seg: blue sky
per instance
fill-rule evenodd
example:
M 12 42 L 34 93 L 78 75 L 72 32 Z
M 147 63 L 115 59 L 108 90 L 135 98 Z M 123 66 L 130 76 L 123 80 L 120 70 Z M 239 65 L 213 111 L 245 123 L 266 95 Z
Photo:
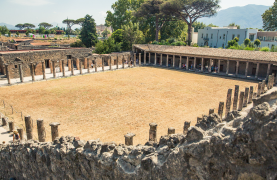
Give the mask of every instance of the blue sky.
M 34 23 L 32 24 L 43 22 L 53 23 L 54 26 L 56 26 L 55 22 L 61 24 L 62 20 L 67 18 L 72 19 L 77 19 L 83 17 L 87 14 L 92 15 L 95 20 L 97 24 L 104 24 L 105 21 L 106 11 L 111 9 L 111 5 L 117 0 L 0 0 L 0 23 L 2 22 L 13 25 L 20 23 Z M 235 6 L 243 6 L 249 4 L 254 4 L 261 5 L 272 6 L 275 0 L 221 0 L 220 6 L 224 9 Z

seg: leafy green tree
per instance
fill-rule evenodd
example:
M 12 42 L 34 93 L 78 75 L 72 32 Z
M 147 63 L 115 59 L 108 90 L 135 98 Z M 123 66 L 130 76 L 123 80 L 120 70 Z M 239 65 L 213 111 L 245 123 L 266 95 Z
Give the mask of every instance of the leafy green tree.
M 94 46 L 97 42 L 98 41 L 96 31 L 96 24 L 94 19 L 90 15 L 86 15 L 85 18 L 82 29 L 81 30 L 80 34 L 80 38 L 83 43 L 86 47 L 90 47 Z
M 131 50 L 133 44 L 142 44 L 144 41 L 144 36 L 143 32 L 139 30 L 139 24 L 137 23 L 133 23 L 129 22 L 129 24 L 123 26 L 123 45 L 122 49 L 125 51 L 127 50 Z
M 67 25 L 68 33 L 71 33 L 72 29 L 72 26 L 76 24 L 76 21 L 72 19 L 66 19 L 62 21 L 62 23 Z
M 112 34 L 111 33 L 106 27 L 105 29 L 102 33 L 102 34 L 103 37 L 107 37 L 108 34 Z
M 44 27 L 46 29 L 50 29 L 48 28 L 53 27 L 53 25 L 46 22 L 43 22 L 38 25 L 40 27 Z
M 35 28 L 35 25 L 34 25 L 30 23 L 24 23 L 23 26 L 23 28 L 32 29 L 30 28 Z
M 227 26 L 233 26 L 238 28 L 236 29 L 240 29 L 240 25 L 236 25 L 233 21 L 233 23 L 231 23 Z
M 259 39 L 256 39 L 254 42 L 254 44 L 258 47 L 259 47 L 261 43 Z
M 38 33 L 41 34 L 45 34 L 45 28 L 41 26 L 40 26 L 38 30 Z
M 235 47 L 239 46 L 238 45 L 238 43 L 235 39 L 233 40 L 228 41 L 228 45 L 227 48 L 230 48 L 234 46 Z
M 248 39 L 248 38 L 244 40 L 244 44 L 245 46 L 249 46 L 250 42 L 251 42 L 250 39 Z
M 70 44 L 70 47 L 87 47 L 81 42 L 83 41 L 78 40 L 75 42 Z
M 85 18 L 80 18 L 76 20 L 75 23 L 76 24 L 81 25 L 79 26 L 83 26 L 83 24 L 85 20 Z
M 17 30 L 16 35 L 19 36 L 19 32 Z
M 204 17 L 210 17 L 215 15 L 220 7 L 219 4 L 219 0 L 169 0 L 164 3 L 163 7 L 163 11 L 167 12 L 169 14 L 173 15 L 182 19 L 187 23 L 188 27 L 188 42 L 190 46 L 190 44 L 192 40 L 192 26 L 195 21 L 199 18 Z
M 272 7 L 271 7 L 262 14 L 263 24 L 263 29 L 266 31 L 276 31 L 277 29 L 277 20 L 276 22 L 277 16 L 277 0 L 275 0 L 275 1 Z
M 161 29 L 160 32 L 161 32 L 160 35 L 161 36 L 160 38 L 161 40 L 165 40 L 170 38 L 174 38 L 178 40 L 176 41 L 186 41 L 187 33 L 188 26 L 187 25 L 184 21 L 180 20 L 176 20 L 178 21 L 166 21 L 164 25 Z
M 9 30 L 8 35 L 10 38 L 11 36 L 11 32 Z
M 202 22 L 195 21 L 192 25 L 193 29 L 194 27 L 194 32 L 198 32 L 199 29 L 203 29 L 208 26 L 205 26 L 207 25 Z
M 0 26 L 0 30 L 1 34 L 3 34 L 4 35 L 9 33 L 9 29 L 4 25 L 5 26 Z
M 57 33 L 56 29 L 52 28 L 51 30 L 50 28 L 50 33 L 53 34 L 57 34 Z
M 232 40 L 236 40 L 234 41 L 239 42 L 239 38 L 237 37 L 236 37 Z
M 118 29 L 112 33 L 111 38 L 113 38 L 116 44 L 117 43 L 123 42 L 123 30 L 122 29 Z
M 24 25 L 22 24 L 18 24 L 14 26 L 18 28 L 21 30 L 24 29 Z
M 120 52 L 121 50 L 121 44 L 123 43 L 116 43 L 114 39 L 110 37 L 110 38 L 106 39 L 108 40 L 98 41 L 98 42 L 95 47 L 95 51 L 94 52 L 98 54 L 108 54 L 112 52 Z
M 138 21 L 136 17 L 134 17 L 133 12 L 136 11 L 145 0 L 117 0 L 111 7 L 113 10 L 113 12 L 109 11 L 106 12 L 107 15 L 105 21 L 105 26 L 109 27 L 110 26 L 112 27 L 113 31 L 119 29 L 121 29 L 123 25 L 128 25 L 129 21 L 133 23 Z
M 49 33 L 50 35 L 50 30 L 47 29 L 47 31 L 46 29 L 44 33 L 48 35 Z

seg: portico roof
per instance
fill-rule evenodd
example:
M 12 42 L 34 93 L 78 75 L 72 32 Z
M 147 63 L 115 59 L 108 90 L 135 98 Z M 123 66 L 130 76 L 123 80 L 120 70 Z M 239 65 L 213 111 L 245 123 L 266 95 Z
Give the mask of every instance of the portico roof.
M 162 45 L 142 44 L 135 44 L 134 47 L 142 50 L 148 52 L 163 54 L 175 55 L 190 56 L 190 57 L 209 58 L 227 60 L 251 61 L 262 61 L 262 63 L 272 63 L 277 64 L 277 53 L 275 52 L 252 51 L 242 50 L 223 49 L 215 48 L 194 47 L 186 46 L 170 46 Z

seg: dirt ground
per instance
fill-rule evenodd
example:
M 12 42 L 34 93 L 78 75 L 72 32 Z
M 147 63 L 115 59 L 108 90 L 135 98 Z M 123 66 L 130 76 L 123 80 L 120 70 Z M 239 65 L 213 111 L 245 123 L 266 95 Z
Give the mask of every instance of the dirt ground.
M 208 114 L 209 108 L 215 108 L 216 113 L 220 101 L 226 101 L 227 91 L 230 88 L 234 89 L 235 85 L 240 85 L 240 91 L 252 85 L 256 87 L 257 83 L 206 75 L 171 70 L 146 67 L 142 67 L 115 71 L 93 74 L 41 82 L 11 86 L 12 87 L 1 87 L 0 94 L 1 99 L 5 101 L 6 106 L 0 105 L 0 112 L 5 113 L 16 121 L 16 125 L 22 126 L 24 123 L 20 117 L 22 110 L 23 116 L 29 114 L 34 121 L 34 134 L 37 135 L 36 126 L 36 119 L 40 118 L 44 119 L 47 132 L 47 141 L 51 139 L 49 122 L 60 122 L 59 128 L 60 136 L 73 135 L 85 140 L 88 140 L 100 138 L 102 142 L 107 142 L 114 141 L 118 143 L 124 143 L 124 135 L 129 132 L 135 133 L 134 144 L 144 144 L 149 139 L 149 123 L 154 122 L 158 123 L 158 139 L 163 135 L 167 134 L 167 130 L 170 126 L 176 128 L 176 133 L 182 133 L 183 126 L 185 121 L 192 121 L 193 126 L 196 122 L 197 117 L 203 114 Z M 12 116 L 10 104 L 14 108 L 14 113 Z

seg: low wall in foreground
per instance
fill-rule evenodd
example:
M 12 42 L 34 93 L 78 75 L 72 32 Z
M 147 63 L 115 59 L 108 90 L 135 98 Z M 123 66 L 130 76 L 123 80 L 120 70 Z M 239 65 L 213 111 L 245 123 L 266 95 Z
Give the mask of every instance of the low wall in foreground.
M 275 180 L 277 177 L 277 106 L 273 99 L 269 102 L 264 102 L 252 108 L 248 113 L 244 111 L 239 112 L 235 111 L 229 112 L 226 118 L 222 121 L 219 115 L 213 113 L 208 116 L 204 116 L 202 120 L 197 123 L 195 127 L 190 127 L 185 134 L 174 134 L 162 136 L 158 143 L 152 141 L 148 142 L 144 145 L 128 146 L 112 142 L 108 143 L 102 143 L 99 139 L 87 141 L 83 141 L 75 137 L 64 137 L 58 138 L 53 142 L 45 143 L 41 143 L 31 140 L 8 145 L 0 145 L 0 179 L 8 179 L 12 177 L 19 179 L 124 179 L 215 179 L 270 179 Z

